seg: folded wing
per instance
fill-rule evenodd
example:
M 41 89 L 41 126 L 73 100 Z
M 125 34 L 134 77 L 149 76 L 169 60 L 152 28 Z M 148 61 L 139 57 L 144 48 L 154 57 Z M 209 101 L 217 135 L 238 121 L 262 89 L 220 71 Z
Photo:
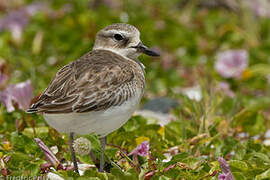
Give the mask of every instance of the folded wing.
M 94 51 L 87 54 L 78 60 L 65 66 L 58 71 L 48 87 L 39 98 L 31 107 L 27 112 L 31 113 L 33 112 L 56 113 L 69 113 L 74 112 L 81 113 L 85 112 L 105 110 L 110 107 L 120 105 L 134 95 L 136 90 L 133 88 L 137 83 L 134 71 L 128 63 L 122 63 L 126 61 L 123 57 L 104 50 L 102 51 Z

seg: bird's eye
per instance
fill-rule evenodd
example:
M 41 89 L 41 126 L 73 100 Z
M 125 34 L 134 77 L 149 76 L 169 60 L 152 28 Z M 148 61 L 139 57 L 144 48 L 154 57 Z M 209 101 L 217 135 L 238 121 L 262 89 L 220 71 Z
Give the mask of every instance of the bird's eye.
M 124 39 L 124 37 L 120 34 L 114 34 L 114 39 L 117 39 L 115 40 L 120 41 Z

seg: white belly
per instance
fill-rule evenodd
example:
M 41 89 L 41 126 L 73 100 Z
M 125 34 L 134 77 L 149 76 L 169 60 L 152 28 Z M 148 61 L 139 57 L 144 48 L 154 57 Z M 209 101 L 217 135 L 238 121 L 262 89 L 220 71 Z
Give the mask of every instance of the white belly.
M 126 102 L 119 106 L 114 106 L 107 110 L 103 111 L 96 111 L 84 113 L 78 113 L 56 114 L 44 114 L 44 117 L 48 124 L 59 132 L 64 133 L 68 133 L 72 132 L 83 135 L 84 134 L 96 133 L 102 136 L 105 136 L 121 127 L 131 117 L 133 113 L 137 108 L 141 99 L 141 95 L 138 95 L 131 98 Z

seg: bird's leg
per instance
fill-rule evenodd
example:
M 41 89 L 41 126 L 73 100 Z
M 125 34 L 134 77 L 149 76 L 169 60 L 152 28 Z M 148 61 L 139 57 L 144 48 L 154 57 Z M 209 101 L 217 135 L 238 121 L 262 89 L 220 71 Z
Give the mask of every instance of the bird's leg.
M 78 173 L 79 173 L 78 168 L 78 167 L 77 161 L 75 153 L 73 146 L 74 134 L 72 131 L 69 135 L 69 146 L 71 154 L 74 167 L 75 172 Z
M 105 136 L 106 137 L 102 137 L 100 138 L 101 150 L 100 165 L 99 172 L 104 172 L 104 154 L 105 148 L 107 141 L 107 137 Z

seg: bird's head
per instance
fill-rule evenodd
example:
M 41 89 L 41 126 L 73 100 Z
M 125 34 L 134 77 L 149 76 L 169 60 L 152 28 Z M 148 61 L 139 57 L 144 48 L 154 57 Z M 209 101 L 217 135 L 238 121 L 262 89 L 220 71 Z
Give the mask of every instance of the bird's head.
M 140 39 L 140 33 L 137 28 L 131 25 L 127 24 L 123 24 L 117 23 L 119 24 L 113 24 L 106 27 L 97 33 L 95 43 L 93 49 L 94 50 L 100 49 L 104 49 L 109 50 L 122 55 L 123 56 L 133 59 L 137 59 L 139 55 L 143 53 L 150 56 L 159 56 L 159 54 L 153 50 L 149 48 L 142 43 Z

